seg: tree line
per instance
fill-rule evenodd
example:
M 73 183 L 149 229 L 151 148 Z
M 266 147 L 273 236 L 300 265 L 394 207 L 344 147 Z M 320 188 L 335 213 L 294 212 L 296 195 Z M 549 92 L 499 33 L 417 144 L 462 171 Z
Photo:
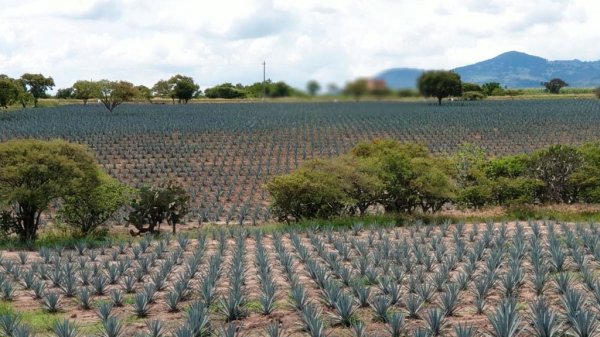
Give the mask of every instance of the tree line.
M 315 159 L 307 161 L 297 170 L 289 174 L 275 177 L 266 185 L 272 197 L 272 213 L 279 221 L 288 221 L 315 218 L 329 218 L 342 215 L 363 215 L 375 207 L 389 213 L 436 213 L 446 206 L 472 208 L 476 209 L 488 205 L 510 206 L 514 205 L 552 203 L 600 203 L 600 143 L 590 143 L 577 147 L 565 145 L 555 145 L 538 150 L 531 154 L 521 154 L 487 159 L 481 149 L 471 144 L 465 144 L 454 154 L 446 156 L 434 156 L 425 146 L 388 140 L 376 140 L 357 144 L 349 153 L 333 159 Z
M 100 168 L 93 155 L 85 146 L 60 140 L 45 141 L 37 140 L 11 140 L 0 144 L 0 238 L 6 240 L 14 236 L 23 242 L 32 243 L 38 238 L 38 231 L 48 220 L 51 215 L 57 215 L 54 220 L 67 225 L 73 229 L 76 235 L 85 236 L 95 233 L 110 220 L 118 218 L 120 212 L 125 211 L 124 221 L 136 229 L 131 231 L 132 235 L 157 232 L 163 223 L 170 225 L 175 233 L 177 223 L 182 224 L 184 217 L 188 214 L 190 198 L 182 186 L 170 180 L 159 186 L 146 186 L 136 191 L 112 178 Z

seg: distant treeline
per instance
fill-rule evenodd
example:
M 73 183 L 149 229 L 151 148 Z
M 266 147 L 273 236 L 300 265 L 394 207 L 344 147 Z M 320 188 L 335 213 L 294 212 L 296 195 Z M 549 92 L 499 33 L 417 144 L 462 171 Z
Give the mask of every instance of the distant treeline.
M 434 156 L 422 145 L 385 140 L 372 141 L 359 143 L 350 153 L 331 159 L 315 159 L 307 161 L 297 170 L 289 174 L 275 177 L 266 185 L 273 199 L 272 206 L 273 215 L 283 221 L 317 218 L 329 218 L 342 215 L 363 215 L 373 208 L 380 208 L 390 213 L 437 212 L 447 205 L 471 208 L 478 208 L 488 205 L 510 206 L 515 205 L 555 203 L 600 203 L 600 143 L 590 143 L 577 147 L 565 145 L 555 145 L 530 153 L 487 159 L 481 149 L 471 144 L 464 144 L 455 154 L 448 156 Z

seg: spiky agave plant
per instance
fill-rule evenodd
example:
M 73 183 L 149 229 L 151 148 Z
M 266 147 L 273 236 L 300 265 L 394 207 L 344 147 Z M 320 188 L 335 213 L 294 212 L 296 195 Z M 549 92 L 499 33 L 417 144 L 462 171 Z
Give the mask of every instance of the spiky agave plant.
M 432 308 L 434 309 L 429 309 L 426 313 L 424 318 L 426 322 L 426 326 L 428 331 L 431 336 L 440 336 L 444 327 L 446 322 L 445 317 L 444 311 L 438 308 Z
M 371 306 L 375 312 L 375 320 L 380 322 L 387 323 L 389 318 L 388 314 L 388 310 L 390 309 L 391 304 L 389 299 L 385 296 L 377 296 L 371 301 Z
M 191 336 L 200 337 L 206 337 L 210 336 L 212 332 L 208 310 L 206 304 L 202 302 L 196 301 L 191 304 L 188 309 L 186 313 L 186 322 L 187 328 L 194 334 Z
M 79 333 L 78 331 L 78 327 L 73 323 L 65 319 L 63 320 L 57 320 L 54 324 L 53 330 L 56 337 L 77 337 Z
M 464 323 L 458 323 L 454 328 L 455 333 L 456 337 L 473 337 L 475 332 L 475 330 L 472 325 L 468 325 Z
M 265 328 L 265 331 L 267 335 L 267 337 L 283 337 L 283 330 L 280 323 L 276 321 L 275 321 L 271 323 Z
M 584 296 L 576 290 L 570 288 L 566 290 L 566 291 L 561 298 L 562 303 L 568 317 L 574 317 L 580 312 L 584 310 L 585 300 Z
M 111 316 L 107 320 L 102 322 L 102 326 L 100 330 L 100 337 L 121 337 L 123 334 L 123 325 L 121 321 L 117 317 Z
M 391 336 L 392 337 L 400 337 L 403 335 L 404 329 L 404 318 L 401 313 L 394 312 L 390 314 L 389 315 L 387 329 Z
M 337 299 L 334 305 L 334 313 L 332 314 L 335 324 L 339 324 L 348 327 L 351 325 L 356 308 L 352 296 L 342 293 Z
M 414 319 L 419 318 L 419 313 L 422 308 L 424 304 L 424 302 L 419 295 L 411 294 L 406 298 L 405 303 L 405 305 L 407 309 L 408 313 L 408 317 Z
M 86 287 L 82 287 L 78 289 L 77 294 L 77 299 L 79 303 L 80 308 L 84 310 L 89 310 L 91 307 L 91 294 L 90 290 Z
M 562 332 L 562 325 L 559 320 L 558 316 L 554 312 L 543 297 L 539 297 L 535 302 L 530 305 L 531 315 L 531 324 L 533 332 L 536 337 L 558 337 Z
M 519 315 L 517 311 L 515 301 L 512 299 L 504 299 L 500 304 L 495 312 L 489 315 L 488 314 L 488 319 L 492 326 L 491 334 L 495 337 L 516 337 L 521 331 L 521 324 Z
M 304 328 L 308 333 L 310 337 L 325 337 L 325 326 L 320 313 L 314 306 L 309 304 L 310 305 L 305 306 L 301 312 L 302 323 Z
M 150 337 L 162 337 L 165 335 L 164 326 L 162 322 L 158 320 L 150 320 L 145 323 L 148 330 L 149 331 L 147 336 Z
M 554 277 L 554 281 L 556 288 L 557 292 L 561 295 L 566 294 L 567 290 L 572 288 L 574 281 L 572 274 L 567 272 L 560 272 Z
M 583 311 L 572 317 L 567 315 L 568 320 L 571 326 L 574 336 L 579 337 L 597 337 L 600 333 L 600 325 L 598 320 L 596 314 L 590 311 Z
M 455 313 L 458 306 L 459 301 L 459 297 L 460 291 L 458 285 L 453 283 L 446 286 L 446 291 L 441 294 L 441 301 L 442 307 L 445 312 L 446 316 L 453 316 Z
M 59 311 L 60 309 L 61 303 L 61 299 L 59 294 L 55 292 L 48 292 L 43 298 L 43 304 L 47 311 L 51 313 L 55 313 Z
M 142 293 L 137 293 L 133 298 L 133 305 L 134 311 L 138 318 L 139 317 L 146 317 L 148 313 L 149 309 L 150 301 L 147 294 L 144 292 L 140 292 Z
M 16 329 L 20 326 L 21 326 L 22 317 L 20 315 L 8 314 L 2 314 L 4 315 L 0 315 L 0 333 L 1 331 L 3 336 L 13 336 L 14 333 Z
M 102 322 L 106 321 L 111 315 L 112 309 L 113 307 L 111 303 L 106 301 L 102 301 L 99 305 L 97 313 L 98 316 Z

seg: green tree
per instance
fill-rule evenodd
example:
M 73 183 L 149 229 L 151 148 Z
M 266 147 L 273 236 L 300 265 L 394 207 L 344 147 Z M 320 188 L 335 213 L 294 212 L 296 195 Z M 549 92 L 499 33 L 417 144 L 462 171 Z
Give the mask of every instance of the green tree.
M 442 99 L 449 96 L 453 96 L 460 97 L 462 94 L 462 85 L 460 75 L 451 71 L 426 71 L 417 80 L 419 91 L 424 97 L 436 97 L 438 100 L 438 104 L 441 105 Z
M 84 236 L 88 235 L 107 222 L 111 217 L 131 200 L 131 190 L 125 185 L 120 183 L 103 172 L 98 172 L 99 183 L 93 182 L 92 186 L 88 186 L 76 193 L 63 197 L 63 204 L 58 213 L 59 218 L 67 224 L 76 229 Z
M 502 91 L 502 89 L 500 83 L 496 82 L 486 82 L 488 83 L 484 83 L 481 87 L 483 93 L 487 96 L 492 96 Z
M 190 77 L 184 76 L 179 74 L 174 76 L 169 79 L 169 82 L 172 86 L 172 97 L 177 98 L 180 104 L 183 102 L 187 104 L 189 100 L 193 98 L 199 89 L 198 85 L 194 83 L 194 80 Z
M 26 73 L 21 76 L 21 80 L 28 91 L 33 97 L 34 107 L 37 107 L 38 99 L 41 98 L 47 97 L 46 91 L 52 89 L 55 85 L 54 81 L 52 77 L 46 77 L 41 74 L 34 74 Z
M 88 100 L 92 98 L 100 97 L 101 93 L 100 92 L 100 88 L 98 82 L 82 80 L 78 80 L 73 84 L 74 96 L 77 99 L 81 99 L 84 105 L 87 105 Z
M 492 197 L 492 187 L 491 182 L 486 176 L 484 172 L 484 166 L 486 163 L 484 151 L 477 146 L 471 143 L 466 143 L 461 145 L 457 151 L 450 159 L 452 163 L 454 176 L 459 190 L 457 198 L 460 203 L 467 206 L 477 208 L 481 207 L 488 203 Z
M 235 86 L 230 83 L 224 83 L 214 87 L 206 89 L 204 92 L 205 96 L 209 98 L 222 98 L 227 99 L 244 98 L 246 95 L 245 89 L 239 84 Z
M 544 149 L 542 149 L 534 152 L 529 163 L 529 169 L 532 177 L 540 180 L 544 185 L 543 201 L 569 203 L 574 201 L 575 189 L 572 179 L 572 175 L 584 165 L 584 158 L 580 151 L 575 147 L 566 145 L 554 145 Z
M 131 205 L 132 209 L 128 216 L 127 221 L 135 227 L 138 232 L 129 231 L 133 235 L 137 235 L 148 232 L 155 233 L 160 230 L 160 225 L 166 221 L 172 228 L 174 234 L 176 231 L 176 224 L 181 223 L 189 211 L 189 204 L 190 198 L 181 185 L 173 182 L 169 182 L 162 187 L 144 187 L 140 189 L 138 198 Z
M 356 101 L 359 101 L 360 97 L 364 96 L 368 91 L 367 79 L 357 79 L 357 80 L 350 82 L 346 83 L 346 85 L 343 91 L 344 94 L 350 96 L 354 97 Z
M 482 92 L 482 87 L 479 85 L 475 83 L 464 82 L 463 84 L 462 82 L 462 91 L 465 92 Z
M 565 87 L 569 86 L 566 82 L 559 78 L 554 78 L 547 82 L 542 82 L 541 85 L 545 87 L 547 92 L 549 92 L 553 94 L 558 94 L 563 87 Z
M 174 84 L 169 81 L 165 80 L 159 80 L 152 88 L 152 92 L 154 96 L 164 98 L 171 98 L 174 105 L 175 95 L 173 90 Z
M 125 102 L 132 100 L 138 94 L 134 86 L 130 82 L 122 81 L 114 81 L 102 80 L 97 83 L 99 89 L 100 97 L 101 101 L 107 109 L 111 112 L 119 105 Z
M 346 207 L 349 202 L 348 197 L 340 186 L 337 178 L 332 174 L 311 170 L 301 169 L 289 174 L 275 177 L 268 183 L 266 187 L 270 194 L 273 200 L 271 206 L 273 215 L 280 221 L 284 221 L 288 222 L 291 220 L 299 221 L 303 219 L 318 218 L 328 218 L 340 214 Z
M 19 93 L 19 87 L 15 84 L 14 80 L 9 78 L 5 76 L 0 76 L 0 108 L 8 108 L 8 106 L 13 104 L 17 102 L 18 97 Z
M 153 96 L 152 91 L 151 89 L 143 85 L 137 85 L 139 86 L 135 86 L 135 91 L 136 89 L 139 98 L 149 102 L 151 103 L 152 101 Z
M 307 89 L 308 93 L 312 96 L 314 96 L 320 91 L 321 87 L 319 83 L 315 80 L 312 80 L 307 83 Z
M 58 140 L 50 141 L 28 140 L 13 140 L 0 144 L 0 204 L 2 208 L 2 215 L 0 219 L 0 225 L 4 232 L 9 234 L 14 233 L 24 242 L 33 242 L 37 236 L 37 232 L 42 220 L 42 215 L 48 208 L 51 201 L 82 193 L 90 186 L 94 186 L 98 180 L 98 167 L 92 154 L 83 146 Z
M 73 88 L 62 88 L 57 90 L 56 97 L 58 99 L 69 99 L 74 97 L 74 92 Z

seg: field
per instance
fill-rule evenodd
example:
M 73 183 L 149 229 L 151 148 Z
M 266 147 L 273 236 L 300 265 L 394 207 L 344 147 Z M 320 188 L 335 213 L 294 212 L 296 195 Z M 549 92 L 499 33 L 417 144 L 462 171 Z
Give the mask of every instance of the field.
M 122 336 L 146 333 L 159 325 L 163 332 L 177 336 L 206 336 L 211 332 L 236 328 L 246 336 L 268 336 L 267 329 L 277 326 L 283 330 L 282 336 L 424 336 L 475 336 L 454 331 L 460 327 L 479 335 L 490 332 L 494 336 L 510 336 L 496 333 L 494 323 L 531 334 L 534 323 L 556 328 L 598 329 L 597 313 L 600 306 L 600 227 L 594 224 L 574 226 L 548 222 L 467 225 L 444 223 L 438 226 L 413 225 L 408 227 L 368 226 L 358 223 L 346 230 L 323 227 L 270 233 L 242 229 L 218 230 L 205 234 L 166 236 L 154 241 L 143 238 L 136 241 L 114 242 L 93 250 L 80 245 L 76 250 L 41 249 L 36 252 L 4 252 L 0 272 L 0 312 L 23 312 L 23 323 L 43 336 L 53 329 L 54 322 L 63 317 L 77 323 L 79 331 L 87 335 L 108 331 L 122 323 Z
M 600 102 L 596 100 L 562 100 L 511 100 L 475 102 L 453 102 L 440 107 L 422 102 L 310 103 L 266 103 L 163 105 L 123 105 L 111 114 L 98 105 L 87 106 L 69 105 L 55 108 L 23 110 L 0 114 L 0 141 L 16 138 L 63 138 L 89 145 L 108 172 L 123 182 L 136 186 L 159 183 L 167 178 L 176 178 L 185 185 L 193 200 L 193 209 L 189 221 L 225 223 L 257 223 L 268 219 L 269 194 L 262 188 L 271 176 L 291 171 L 308 158 L 336 156 L 349 150 L 359 141 L 380 138 L 387 138 L 424 143 L 435 153 L 451 153 L 462 143 L 471 142 L 481 146 L 490 155 L 526 152 L 555 143 L 577 144 L 600 138 Z

